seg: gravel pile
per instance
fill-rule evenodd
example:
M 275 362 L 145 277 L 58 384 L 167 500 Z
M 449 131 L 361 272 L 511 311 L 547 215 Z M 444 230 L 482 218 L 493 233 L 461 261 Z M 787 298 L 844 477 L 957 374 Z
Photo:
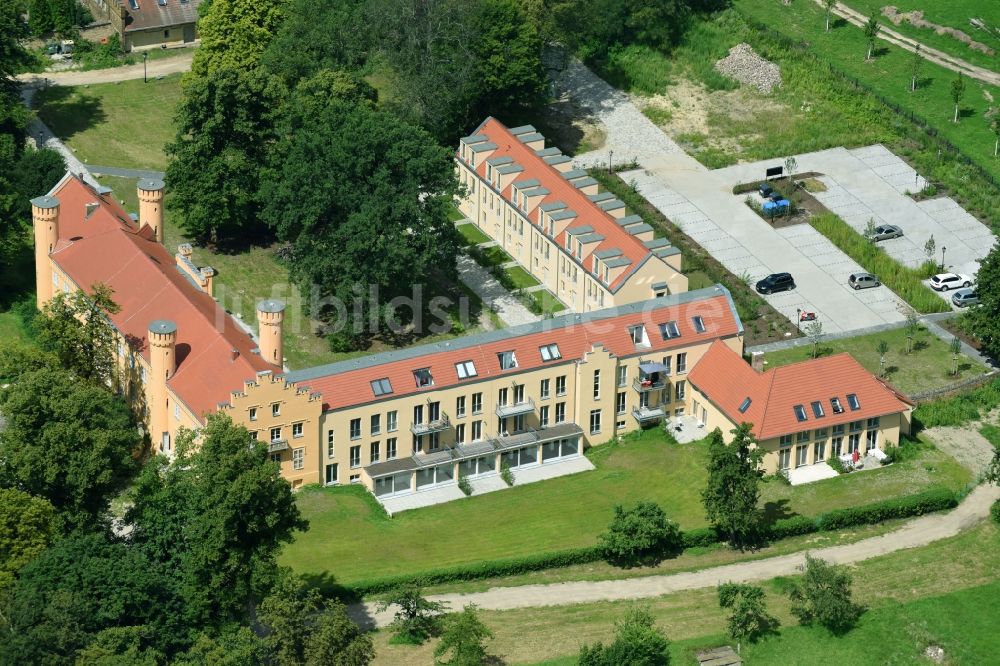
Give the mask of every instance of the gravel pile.
M 758 55 L 748 43 L 741 43 L 730 49 L 728 56 L 716 62 L 715 69 L 725 76 L 754 87 L 764 94 L 770 93 L 772 89 L 781 85 L 781 77 L 780 68 L 776 65 Z

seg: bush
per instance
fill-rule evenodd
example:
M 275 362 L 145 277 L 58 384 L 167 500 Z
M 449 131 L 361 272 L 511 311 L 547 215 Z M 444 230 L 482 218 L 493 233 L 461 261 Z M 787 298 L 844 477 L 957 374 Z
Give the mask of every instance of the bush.
M 815 518 L 804 516 L 794 516 L 778 520 L 768 528 L 768 536 L 774 540 L 813 533 L 819 531 L 819 527 Z
M 914 495 L 886 500 L 866 505 L 835 510 L 820 515 L 817 520 L 819 529 L 823 531 L 835 530 L 859 525 L 876 524 L 890 519 L 910 517 L 955 507 L 957 503 L 955 493 L 945 488 L 938 487 Z
M 507 463 L 502 463 L 501 465 L 500 476 L 506 485 L 510 487 L 514 485 L 515 481 L 515 478 L 512 471 Z
M 460 478 L 457 484 L 458 488 L 462 491 L 465 496 L 470 496 L 472 493 L 472 488 L 470 483 L 467 478 Z
M 991 505 L 990 514 L 993 520 L 998 524 L 1000 524 L 1000 498 Z
M 662 508 L 654 502 L 642 501 L 629 509 L 619 505 L 615 507 L 615 515 L 607 531 L 599 536 L 600 548 L 603 556 L 609 563 L 627 568 L 641 565 L 652 566 L 657 564 L 667 557 L 682 551 L 683 541 L 680 530 L 673 521 L 668 520 Z
M 841 634 L 854 626 L 864 609 L 853 602 L 851 590 L 852 580 L 846 568 L 831 565 L 823 560 L 811 557 L 807 552 L 802 581 L 796 581 L 788 592 L 792 603 L 791 611 L 804 626 L 816 623 L 826 627 L 836 634 Z
M 722 541 L 721 537 L 713 527 L 706 527 L 687 530 L 682 533 L 682 545 L 684 549 L 711 546 Z
M 847 468 L 845 466 L 841 460 L 836 456 L 830 456 L 826 461 L 829 467 L 830 467 L 839 474 L 844 474 L 848 472 Z

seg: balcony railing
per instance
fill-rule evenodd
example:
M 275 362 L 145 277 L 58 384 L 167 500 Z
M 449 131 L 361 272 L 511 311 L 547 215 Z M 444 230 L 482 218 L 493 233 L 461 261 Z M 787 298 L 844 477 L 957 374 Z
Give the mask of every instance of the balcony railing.
M 452 425 L 447 414 L 443 413 L 439 418 L 425 422 L 411 424 L 411 432 L 415 435 L 422 435 L 445 431 L 450 429 Z
M 268 453 L 273 453 L 283 451 L 289 448 L 288 440 L 282 439 L 280 440 L 273 440 L 269 442 L 268 449 Z
M 667 379 L 661 379 L 653 380 L 647 377 L 648 378 L 638 378 L 634 380 L 633 385 L 634 390 L 641 393 L 650 391 L 664 389 L 667 385 Z
M 529 398 L 520 402 L 504 405 L 498 405 L 496 408 L 496 415 L 501 418 L 515 416 L 529 413 L 534 411 L 535 407 L 533 399 Z
M 632 413 L 638 422 L 642 423 L 646 423 L 650 421 L 661 419 L 665 417 L 665 410 L 661 407 L 652 408 L 648 407 L 634 407 Z

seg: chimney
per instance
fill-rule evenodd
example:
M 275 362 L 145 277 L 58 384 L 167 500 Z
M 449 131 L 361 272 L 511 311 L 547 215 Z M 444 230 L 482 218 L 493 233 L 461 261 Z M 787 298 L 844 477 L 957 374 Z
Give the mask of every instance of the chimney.
M 165 452 L 170 448 L 169 423 L 169 412 L 167 383 L 176 371 L 176 351 L 177 327 L 174 322 L 167 320 L 156 320 L 149 325 L 148 330 L 150 365 L 151 370 L 146 389 L 146 396 L 149 413 L 149 430 L 152 446 Z
M 139 226 L 148 225 L 153 229 L 157 242 L 162 244 L 164 240 L 163 217 L 163 200 L 165 183 L 161 180 L 145 178 L 138 181 L 137 188 L 139 203 Z
M 58 242 L 58 230 L 59 202 L 56 197 L 47 195 L 31 199 L 35 252 L 36 286 L 37 306 L 40 310 L 53 296 L 52 268 L 49 256 Z
M 280 369 L 283 368 L 283 315 L 285 307 L 285 302 L 275 299 L 261 300 L 257 305 L 258 333 L 260 352 L 262 357 L 268 362 L 276 366 Z
M 754 371 L 761 373 L 764 371 L 765 360 L 764 359 L 764 353 L 759 351 L 755 352 L 752 352 L 751 359 L 751 366 Z
M 213 286 L 215 271 L 211 266 L 200 267 L 200 272 L 202 279 L 202 288 L 209 296 L 213 296 Z

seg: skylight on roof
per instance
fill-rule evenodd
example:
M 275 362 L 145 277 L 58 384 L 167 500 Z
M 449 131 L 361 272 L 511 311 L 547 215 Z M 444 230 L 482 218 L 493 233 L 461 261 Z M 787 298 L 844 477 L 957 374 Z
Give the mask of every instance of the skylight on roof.
M 793 409 L 796 417 L 799 422 L 805 422 L 807 419 L 807 414 L 803 405 L 799 404 L 794 406 Z
M 433 386 L 433 378 L 428 367 L 414 371 L 414 375 L 416 382 L 418 388 Z
M 818 418 L 825 416 L 825 413 L 821 401 L 813 401 L 811 404 L 812 410 L 815 417 Z
M 676 321 L 671 321 L 660 325 L 661 334 L 664 340 L 680 337 L 680 333 Z
M 852 411 L 856 411 L 860 409 L 860 403 L 858 399 L 857 395 L 852 393 L 853 394 L 847 394 L 847 400 L 850 407 Z
M 375 396 L 380 396 L 392 393 L 392 388 L 388 378 L 382 378 L 370 382 L 373 392 Z
M 844 412 L 844 409 L 840 400 L 839 397 L 831 397 L 830 402 L 834 413 L 838 414 Z
M 561 353 L 557 344 L 554 343 L 546 345 L 539 348 L 541 357 L 543 361 L 549 361 L 559 359 L 561 358 Z
M 507 351 L 505 352 L 501 352 L 497 354 L 501 369 L 504 370 L 514 369 L 518 367 L 516 357 L 514 351 Z
M 752 401 L 750 397 L 746 397 L 740 405 L 738 410 L 741 414 L 746 412 L 751 405 Z
M 131 9 L 133 10 L 137 10 L 139 9 L 138 0 L 129 0 L 129 4 Z
M 457 363 L 455 365 L 457 373 L 459 379 L 464 379 L 477 376 L 477 372 L 473 361 L 470 360 Z
M 692 320 L 694 327 L 697 333 L 706 333 L 706 328 L 702 316 L 693 316 Z

